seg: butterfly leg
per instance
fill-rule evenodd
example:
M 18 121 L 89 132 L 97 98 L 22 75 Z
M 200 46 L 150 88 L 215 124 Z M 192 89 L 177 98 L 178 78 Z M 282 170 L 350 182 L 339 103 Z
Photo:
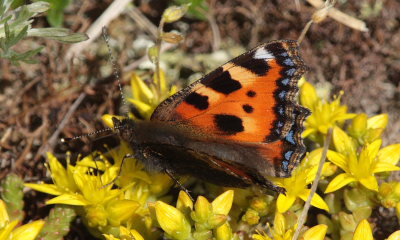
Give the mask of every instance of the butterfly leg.
M 179 181 L 180 180 L 176 179 L 172 171 L 168 169 L 165 169 L 165 173 L 178 185 L 181 190 L 182 190 L 189 196 L 193 203 L 194 201 L 194 200 L 192 196 L 190 194 L 189 190 L 182 185 Z
M 146 148 L 141 151 L 142 155 L 141 153 L 142 160 L 145 165 L 147 170 L 153 171 L 164 172 L 178 185 L 180 189 L 184 191 L 189 196 L 192 201 L 194 201 L 193 197 L 190 194 L 188 189 L 184 187 L 174 175 L 175 174 L 172 167 L 170 166 L 166 160 L 162 160 L 163 156 L 157 152 L 153 151 L 149 148 Z
M 104 185 L 102 188 L 105 188 L 115 183 L 118 178 L 122 175 L 122 168 L 124 164 L 126 159 L 131 158 L 135 158 L 135 155 L 130 154 L 126 154 L 123 158 L 120 165 L 118 172 L 118 175 L 110 182 Z

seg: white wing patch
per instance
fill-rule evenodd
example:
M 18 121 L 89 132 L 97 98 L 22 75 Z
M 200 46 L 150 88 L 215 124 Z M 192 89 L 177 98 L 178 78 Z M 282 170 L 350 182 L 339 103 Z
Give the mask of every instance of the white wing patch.
M 255 52 L 253 57 L 256 59 L 273 59 L 275 58 L 273 54 L 267 50 L 266 51 L 265 47 L 264 47 L 257 49 Z

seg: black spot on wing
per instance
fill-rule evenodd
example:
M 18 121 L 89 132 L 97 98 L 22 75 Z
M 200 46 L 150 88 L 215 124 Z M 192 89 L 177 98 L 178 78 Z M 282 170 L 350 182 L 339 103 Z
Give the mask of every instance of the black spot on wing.
M 240 82 L 236 80 L 232 79 L 231 75 L 230 75 L 229 71 L 225 71 L 220 67 L 212 73 L 203 81 L 202 82 L 205 86 L 212 89 L 216 91 L 227 95 L 242 88 L 242 86 Z
M 244 130 L 242 119 L 238 117 L 233 115 L 221 114 L 216 114 L 218 115 L 214 115 L 214 120 L 216 125 L 219 130 L 227 134 L 232 135 L 237 134 L 235 133 L 243 132 Z
M 209 106 L 208 100 L 208 96 L 203 96 L 195 92 L 192 92 L 186 97 L 184 101 L 189 104 L 194 106 L 196 108 L 200 110 L 204 110 L 208 108 Z
M 270 43 L 266 45 L 266 49 L 271 53 L 273 54 L 275 58 L 278 56 L 284 56 L 286 54 L 287 57 L 287 50 L 283 47 L 282 43 L 278 42 L 273 42 L 275 43 Z
M 262 76 L 266 75 L 270 68 L 266 60 L 264 59 L 256 59 L 253 57 L 254 53 L 250 54 L 246 54 L 239 57 L 231 61 L 235 64 L 239 66 L 245 68 L 253 73 L 257 74 L 258 76 Z
M 246 104 L 242 106 L 243 110 L 247 113 L 252 113 L 254 110 L 255 109 L 251 106 L 252 105 Z
M 256 96 L 256 92 L 251 90 L 250 90 L 246 93 L 248 97 L 255 97 Z

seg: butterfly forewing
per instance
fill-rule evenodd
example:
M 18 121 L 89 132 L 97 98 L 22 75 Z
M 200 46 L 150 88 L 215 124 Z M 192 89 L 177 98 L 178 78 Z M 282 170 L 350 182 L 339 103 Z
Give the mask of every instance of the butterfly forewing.
M 164 101 L 156 109 L 149 122 L 130 132 L 140 135 L 133 145 L 137 146 L 155 161 L 166 161 L 162 168 L 170 167 L 182 174 L 190 174 L 207 179 L 207 169 L 210 169 L 210 180 L 221 185 L 234 185 L 241 182 L 243 186 L 253 183 L 278 189 L 266 179 L 270 176 L 287 177 L 299 162 L 305 151 L 301 136 L 304 120 L 310 112 L 296 103 L 295 98 L 298 91 L 297 83 L 307 69 L 299 56 L 296 41 L 280 40 L 261 45 L 228 62 Z

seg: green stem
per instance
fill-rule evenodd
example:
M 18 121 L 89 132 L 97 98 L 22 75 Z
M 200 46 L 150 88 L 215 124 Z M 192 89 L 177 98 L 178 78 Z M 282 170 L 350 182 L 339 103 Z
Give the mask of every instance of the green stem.
M 157 52 L 155 60 L 155 73 L 157 81 L 157 87 L 156 85 L 157 91 L 157 99 L 161 98 L 162 93 L 160 77 L 160 59 L 162 40 L 163 29 L 165 22 L 163 17 L 162 17 L 159 24 L 157 32 L 157 37 L 156 42 Z

